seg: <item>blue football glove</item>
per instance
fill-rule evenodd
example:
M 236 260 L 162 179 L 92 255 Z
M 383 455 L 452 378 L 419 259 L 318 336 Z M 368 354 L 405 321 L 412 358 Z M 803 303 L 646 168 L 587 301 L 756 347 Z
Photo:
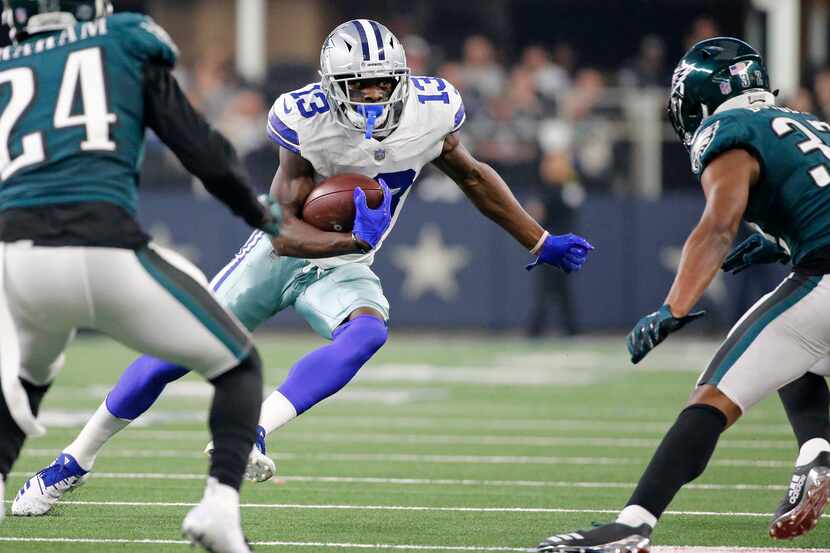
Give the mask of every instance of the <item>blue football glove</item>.
M 283 221 L 283 214 L 280 205 L 272 198 L 268 195 L 264 194 L 257 197 L 257 199 L 264 209 L 264 219 L 255 227 L 272 236 L 279 235 Z
M 786 250 L 778 244 L 767 239 L 763 235 L 755 233 L 734 248 L 726 258 L 721 267 L 724 272 L 732 271 L 732 274 L 736 274 L 756 264 L 782 263 L 783 264 L 789 262 L 790 257 Z
M 364 191 L 358 187 L 354 189 L 354 201 L 356 209 L 356 214 L 353 229 L 353 235 L 356 239 L 368 244 L 371 248 L 375 248 L 390 224 L 392 216 L 391 211 L 391 192 L 383 179 L 378 179 L 384 195 L 381 205 L 374 210 L 368 207 Z
M 569 233 L 564 235 L 549 235 L 544 242 L 536 260 L 525 267 L 528 271 L 542 263 L 555 266 L 567 273 L 579 271 L 587 259 L 588 252 L 595 248 L 582 237 Z
M 678 318 L 673 316 L 669 306 L 664 304 L 659 310 L 641 318 L 627 337 L 627 347 L 631 357 L 631 362 L 635 364 L 642 360 L 650 351 L 667 338 L 669 334 L 681 329 L 689 323 L 705 315 L 706 311 L 700 311 Z

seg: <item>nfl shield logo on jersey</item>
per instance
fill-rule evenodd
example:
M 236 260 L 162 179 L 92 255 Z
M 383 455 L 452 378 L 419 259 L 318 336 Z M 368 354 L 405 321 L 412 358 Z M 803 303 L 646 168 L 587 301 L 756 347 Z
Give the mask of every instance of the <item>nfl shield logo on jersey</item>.
M 378 149 L 374 151 L 374 157 L 375 161 L 380 162 L 384 160 L 386 156 L 386 152 L 385 149 Z

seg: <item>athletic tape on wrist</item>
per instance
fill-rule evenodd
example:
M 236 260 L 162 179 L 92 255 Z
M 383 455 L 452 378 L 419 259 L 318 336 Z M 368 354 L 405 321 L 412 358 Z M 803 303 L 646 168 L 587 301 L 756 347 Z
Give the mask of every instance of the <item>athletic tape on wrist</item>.
M 542 235 L 534 247 L 529 252 L 533 255 L 538 255 L 540 250 L 543 246 L 545 241 L 550 235 L 548 231 L 544 231 Z

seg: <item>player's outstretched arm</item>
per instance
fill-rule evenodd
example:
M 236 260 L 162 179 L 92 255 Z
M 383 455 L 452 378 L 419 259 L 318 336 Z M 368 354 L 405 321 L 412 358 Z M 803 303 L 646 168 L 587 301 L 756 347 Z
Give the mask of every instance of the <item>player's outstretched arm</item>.
M 520 204 L 499 174 L 488 165 L 477 160 L 471 154 L 461 143 L 457 133 L 452 133 L 446 137 L 441 155 L 433 162 L 439 169 L 456 182 L 479 211 L 501 226 L 533 254 L 539 256 L 535 263 L 528 265 L 528 270 L 541 263 L 551 264 L 569 272 L 579 270 L 587 258 L 587 253 L 594 248 L 582 238 L 571 234 L 552 236 L 540 226 Z
M 308 196 L 314 188 L 314 171 L 310 162 L 293 152 L 281 147 L 279 151 L 280 164 L 272 183 L 270 193 L 271 197 L 276 199 L 283 211 L 284 219 L 280 235 L 272 240 L 273 247 L 278 254 L 291 257 L 312 258 L 321 258 L 361 252 L 361 248 L 349 233 L 323 231 L 301 220 L 302 209 Z
M 502 178 L 490 166 L 475 159 L 460 141 L 457 132 L 446 136 L 442 153 L 433 163 L 459 186 L 476 207 L 486 216 L 501 226 L 528 250 L 532 249 L 544 234 L 545 230 L 525 211 Z
M 703 315 L 703 312 L 689 313 L 694 305 L 698 302 L 720 268 L 732 245 L 747 205 L 750 186 L 756 182 L 760 172 L 760 166 L 757 160 L 745 150 L 735 149 L 718 156 L 706 168 L 701 178 L 701 182 L 706 198 L 706 206 L 699 222 L 685 242 L 677 275 L 663 306 L 656 311 L 643 317 L 629 334 L 627 344 L 632 363 L 637 363 L 670 334 Z
M 679 317 L 685 316 L 700 299 L 721 266 L 733 243 L 747 205 L 750 187 L 757 179 L 760 173 L 760 166 L 757 160 L 745 150 L 735 149 L 722 154 L 709 163 L 701 177 L 701 182 L 706 198 L 706 206 L 699 222 L 687 239 L 684 246 L 677 275 L 665 303 L 671 306 L 672 313 Z
M 207 190 L 253 227 L 275 234 L 279 225 L 277 209 L 272 210 L 258 201 L 254 192 L 248 183 L 244 170 L 234 148 L 223 135 L 211 127 L 208 123 L 195 109 L 186 97 L 168 68 L 148 62 L 144 70 L 145 122 L 176 155 L 187 170 L 201 180 Z

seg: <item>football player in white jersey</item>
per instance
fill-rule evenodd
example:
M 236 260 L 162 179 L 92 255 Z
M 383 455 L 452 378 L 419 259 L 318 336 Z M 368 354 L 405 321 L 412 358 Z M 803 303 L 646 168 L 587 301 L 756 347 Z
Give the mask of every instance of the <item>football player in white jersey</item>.
M 520 205 L 506 184 L 491 167 L 476 160 L 460 142 L 457 132 L 466 119 L 461 94 L 443 78 L 410 76 L 402 45 L 385 26 L 371 20 L 352 20 L 338 26 L 326 39 L 321 52 L 321 81 L 279 96 L 268 116 L 267 135 L 279 145 L 279 164 L 270 193 L 282 205 L 285 217 L 280 236 L 274 239 L 256 231 L 211 284 L 220 302 L 252 330 L 283 309 L 293 307 L 315 331 L 332 342 L 306 355 L 296 363 L 283 383 L 263 403 L 257 442 L 249 460 L 247 477 L 261 482 L 273 476 L 276 467 L 265 454 L 265 436 L 345 386 L 387 339 L 388 304 L 378 279 L 369 266 L 395 222 L 416 178 L 425 164 L 432 163 L 453 179 L 482 213 L 502 227 L 537 258 L 527 269 L 544 262 L 571 273 L 580 269 L 592 247 L 585 239 L 574 235 L 550 236 Z M 38 515 L 46 513 L 64 493 L 83 481 L 105 441 L 150 407 L 167 383 L 184 375 L 188 368 L 145 355 L 131 365 L 74 442 L 64 449 L 61 456 L 72 456 L 79 468 L 52 486 L 43 486 L 36 474 L 21 490 L 12 506 L 13 514 Z M 306 198 L 320 180 L 345 172 L 365 174 L 382 182 L 385 200 L 378 209 L 368 209 L 361 189 L 355 189 L 356 217 L 353 234 L 321 231 L 302 221 L 300 215 Z

